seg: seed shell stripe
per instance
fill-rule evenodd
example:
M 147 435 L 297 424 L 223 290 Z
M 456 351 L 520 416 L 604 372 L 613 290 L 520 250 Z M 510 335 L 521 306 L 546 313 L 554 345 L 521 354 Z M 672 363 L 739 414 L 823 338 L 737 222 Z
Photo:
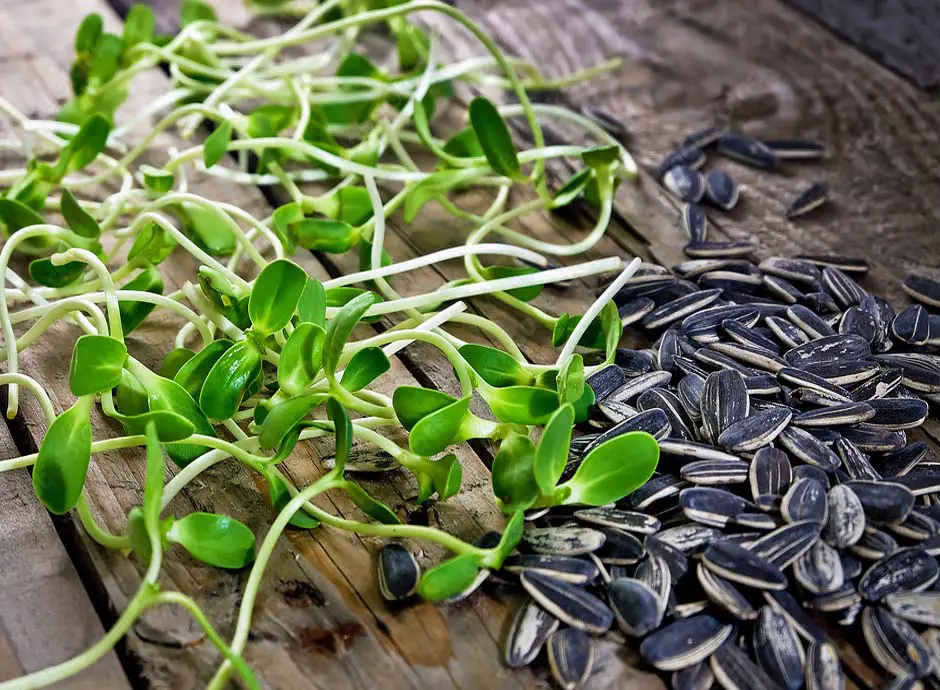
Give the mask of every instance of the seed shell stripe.
M 786 588 L 787 578 L 777 566 L 750 550 L 727 541 L 718 541 L 709 545 L 703 555 L 703 562 L 706 567 L 720 576 L 733 582 L 758 589 L 776 590 Z
M 776 683 L 767 673 L 750 659 L 745 652 L 731 641 L 728 641 L 710 657 L 709 662 L 718 683 L 726 690 L 751 690 L 758 688 L 769 690 L 780 690 L 781 686 Z
M 647 328 L 655 328 L 663 326 L 680 319 L 710 304 L 719 298 L 722 290 L 715 289 L 711 290 L 705 290 L 686 295 L 666 303 L 654 310 L 642 319 L 643 326 Z
M 649 664 L 662 671 L 674 671 L 690 667 L 706 659 L 725 643 L 734 632 L 733 626 L 721 623 L 718 619 L 708 614 L 700 614 L 677 620 L 648 636 L 640 646 L 640 653 Z
M 749 549 L 753 551 L 760 557 L 772 563 L 782 570 L 788 567 L 816 543 L 820 536 L 821 525 L 815 520 L 805 520 L 784 525 L 755 540 L 750 544 Z
M 799 638 L 784 616 L 769 605 L 764 605 L 760 610 L 754 629 L 752 638 L 754 655 L 761 668 L 772 678 L 780 681 L 786 690 L 799 690 L 803 684 L 803 672 L 805 656 Z
M 529 572 L 521 574 L 520 581 L 525 589 L 536 602 L 551 614 L 571 627 L 597 634 L 605 633 L 612 625 L 615 615 L 604 602 L 581 588 L 538 573 Z
M 558 629 L 559 621 L 531 599 L 520 607 L 511 625 L 504 652 L 504 659 L 507 666 L 511 668 L 518 668 L 526 666 L 533 662 L 538 655 L 547 639 Z
M 803 216 L 820 207 L 828 201 L 829 197 L 829 185 L 824 182 L 818 182 L 811 185 L 798 194 L 788 206 L 786 210 L 785 214 L 788 219 L 794 219 Z

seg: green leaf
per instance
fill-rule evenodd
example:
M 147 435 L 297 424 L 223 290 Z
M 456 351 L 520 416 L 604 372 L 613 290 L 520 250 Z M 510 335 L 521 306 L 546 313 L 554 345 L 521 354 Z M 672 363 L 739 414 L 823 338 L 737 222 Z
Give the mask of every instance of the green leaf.
M 602 505 L 619 500 L 637 489 L 649 480 L 656 468 L 659 457 L 659 448 L 655 439 L 649 433 L 636 431 L 618 436 L 600 445 L 587 455 L 572 478 L 560 487 L 570 489 L 570 496 L 565 500 L 566 504 Z
M 40 258 L 30 262 L 28 269 L 31 278 L 41 285 L 53 288 L 60 288 L 73 283 L 82 276 L 87 267 L 83 262 L 72 261 L 56 266 L 49 258 Z
M 96 394 L 114 388 L 120 383 L 123 366 L 127 356 L 127 349 L 124 343 L 108 336 L 92 335 L 83 335 L 76 340 L 72 356 L 69 383 L 71 392 L 77 397 Z
M 387 506 L 371 497 L 368 493 L 357 484 L 350 481 L 337 482 L 337 488 L 343 489 L 356 506 L 363 512 L 371 517 L 378 522 L 391 525 L 402 524 L 396 513 Z
M 563 403 L 568 402 L 572 403 L 581 398 L 585 387 L 585 381 L 583 357 L 579 354 L 575 354 L 569 358 L 567 362 L 559 373 L 556 383 L 559 401 Z
M 329 325 L 327 331 L 326 342 L 324 348 L 324 368 L 331 372 L 335 372 L 345 344 L 354 328 L 366 312 L 375 303 L 375 295 L 370 292 L 364 292 L 347 303 L 336 315 Z
M 120 37 L 111 33 L 103 33 L 98 40 L 92 55 L 91 65 L 88 77 L 88 84 L 93 87 L 104 85 L 116 75 L 119 68 L 122 49 L 122 42 Z
M 406 223 L 412 223 L 424 205 L 433 199 L 447 194 L 457 187 L 474 179 L 477 174 L 473 170 L 465 169 L 458 170 L 445 170 L 433 173 L 408 189 L 402 208 L 402 215 Z
M 199 404 L 209 419 L 222 420 L 230 418 L 239 408 L 248 388 L 261 374 L 262 366 L 262 357 L 256 346 L 251 341 L 239 341 L 230 347 L 219 357 L 207 375 L 199 396 Z
M 357 242 L 359 235 L 355 228 L 345 222 L 320 218 L 304 218 L 291 226 L 300 246 L 313 251 L 322 251 L 330 253 L 342 253 L 350 249 Z
M 80 236 L 92 239 L 97 239 L 100 234 L 100 228 L 96 220 L 80 206 L 72 193 L 67 188 L 63 188 L 61 198 L 61 211 L 69 227 L 76 234 Z
M 176 242 L 168 232 L 153 223 L 149 223 L 140 229 L 128 253 L 128 260 L 140 264 L 158 265 L 168 257 L 176 246 Z
M 218 21 L 214 9 L 206 3 L 199 0 L 184 0 L 181 7 L 180 27 L 184 27 L 193 22 L 198 21 Z
M 515 358 L 501 350 L 486 346 L 474 344 L 466 344 L 460 347 L 459 352 L 476 373 L 487 383 L 493 386 L 502 387 L 517 385 L 530 385 L 533 381 L 533 376 L 521 366 Z
M 517 180 L 521 177 L 521 168 L 508 126 L 494 105 L 484 97 L 476 97 L 470 104 L 469 109 L 470 121 L 473 129 L 476 134 L 488 162 L 495 172 Z
M 273 103 L 268 103 L 253 110 L 248 116 L 247 133 L 251 138 L 274 137 L 293 124 L 298 113 L 296 108 L 292 106 Z
M 469 409 L 470 395 L 423 416 L 410 430 L 409 439 L 409 445 L 412 451 L 419 455 L 427 457 L 442 451 L 453 442 L 463 420 Z
M 297 313 L 301 323 L 313 323 L 325 330 L 326 326 L 326 292 L 321 282 L 313 278 L 308 278 L 297 307 Z
M 282 476 L 273 470 L 269 470 L 264 474 L 268 482 L 269 494 L 272 505 L 276 512 L 279 513 L 285 508 L 292 498 L 285 481 Z M 318 527 L 320 522 L 306 513 L 302 509 L 293 513 L 289 521 L 289 525 L 303 529 L 312 529 Z
M 198 400 L 204 384 L 211 370 L 224 353 L 230 349 L 234 343 L 230 340 L 222 338 L 211 342 L 182 365 L 173 377 L 174 381 L 180 385 L 194 400 Z
M 288 203 L 277 208 L 272 215 L 272 226 L 283 246 L 286 253 L 290 255 L 295 251 L 297 244 L 297 240 L 296 233 L 293 228 L 294 224 L 304 219 L 304 214 L 302 206 L 298 203 Z
M 195 427 L 190 421 L 178 414 L 164 410 L 156 410 L 137 414 L 124 414 L 120 412 L 110 413 L 109 416 L 119 421 L 128 435 L 145 435 L 148 425 L 153 425 L 159 440 L 163 443 L 173 443 L 185 440 L 195 433 Z
M 74 42 L 76 54 L 81 58 L 90 58 L 93 51 L 103 32 L 103 21 L 101 15 L 97 13 L 92 13 L 84 17 L 77 31 Z
M 204 144 L 203 157 L 204 164 L 207 169 L 212 167 L 222 159 L 226 153 L 232 138 L 233 129 L 231 123 L 227 120 L 220 123 L 210 135 L 206 139 Z
M 575 423 L 579 423 L 587 421 L 590 416 L 591 409 L 595 402 L 595 395 L 594 391 L 591 387 L 586 385 L 580 398 L 572 403 L 575 411 Z
M 249 296 L 244 289 L 232 283 L 229 278 L 220 272 L 203 265 L 199 269 L 199 282 L 202 292 L 207 296 L 214 307 L 242 330 L 247 330 L 250 325 L 248 310 Z
M 237 245 L 237 239 L 235 234 L 224 217 L 217 211 L 199 205 L 183 203 L 174 209 L 183 222 L 184 230 L 211 254 L 225 256 L 231 255 Z
M 149 43 L 153 41 L 155 25 L 155 18 L 153 12 L 148 6 L 141 4 L 133 5 L 125 18 L 122 45 L 122 53 L 126 56 L 128 51 L 137 44 L 144 43 Z
M 559 406 L 556 392 L 548 389 L 529 386 L 510 386 L 489 391 L 483 395 L 492 411 L 499 421 L 517 424 L 536 425 L 544 425 Z
M 172 350 L 167 354 L 162 363 L 158 374 L 167 378 L 174 378 L 184 364 L 194 357 L 196 353 L 191 349 L 184 347 L 179 347 Z
M 123 330 L 125 335 L 136 329 L 156 307 L 156 304 L 132 300 L 119 300 L 119 309 Z M 121 288 L 125 290 L 145 291 L 155 294 L 162 294 L 164 287 L 162 275 L 153 265 L 147 265 L 140 273 Z
M 516 548 L 522 539 L 524 528 L 524 511 L 518 510 L 512 514 L 505 527 L 499 543 L 496 548 L 499 564 L 501 564 Z
M 444 501 L 455 495 L 459 492 L 462 482 L 462 467 L 457 456 L 451 453 L 432 463 L 434 472 L 431 473 L 432 487 L 438 494 L 439 500 Z
M 329 122 L 335 124 L 360 124 L 366 121 L 381 101 L 377 99 L 369 101 L 327 103 L 323 107 L 324 114 Z M 337 77 L 359 77 L 381 79 L 381 75 L 378 70 L 366 57 L 354 52 L 350 52 L 343 59 L 337 68 L 336 73 Z M 341 92 L 353 93 L 368 90 L 369 87 L 358 85 L 344 85 L 339 88 Z
M 33 487 L 38 498 L 49 511 L 55 514 L 65 514 L 74 507 L 81 494 L 91 457 L 92 430 L 89 416 L 93 400 L 92 396 L 85 396 L 78 399 L 73 406 L 58 416 L 49 427 L 43 439 L 32 474 Z
M 418 422 L 426 416 L 459 401 L 457 398 L 433 389 L 409 386 L 398 386 L 393 393 L 393 406 L 400 423 L 406 430 L 411 431 Z
M 391 368 L 391 362 L 380 347 L 369 347 L 356 352 L 347 365 L 341 380 L 343 387 L 352 392 L 358 391 L 364 388 Z
M 463 554 L 451 558 L 424 573 L 418 585 L 418 594 L 425 600 L 434 602 L 446 600 L 459 594 L 472 585 L 476 578 L 480 569 L 477 556 L 473 554 Z
M 111 128 L 110 122 L 100 114 L 92 114 L 82 124 L 79 130 L 60 154 L 58 168 L 63 176 L 68 173 L 80 170 L 92 163 L 105 148 Z
M 121 380 L 116 390 L 116 401 L 118 409 L 125 415 L 138 415 L 148 412 L 149 404 L 147 392 L 139 380 L 125 368 L 122 372 Z
M 345 408 L 332 397 L 327 400 L 327 411 L 329 419 L 334 423 L 335 445 L 335 474 L 342 476 L 346 463 L 351 452 L 353 440 L 353 427 L 352 422 Z
M 453 135 L 444 145 L 443 150 L 452 156 L 464 158 L 475 158 L 485 156 L 484 151 L 477 136 L 475 131 L 470 126 Z
M 285 437 L 310 413 L 327 399 L 328 395 L 321 393 L 312 393 L 291 398 L 278 403 L 268 412 L 261 425 L 259 440 L 262 449 L 272 449 L 280 446 Z
M 557 191 L 552 198 L 552 209 L 557 209 L 568 205 L 574 201 L 585 189 L 589 181 L 593 178 L 594 172 L 591 168 L 584 168 L 573 174 Z
M 277 378 L 279 386 L 286 394 L 295 395 L 311 384 L 322 367 L 324 346 L 327 334 L 320 326 L 306 322 L 298 325 L 289 337 L 282 350 L 277 371 Z
M 419 27 L 404 22 L 395 33 L 399 67 L 402 72 L 408 72 L 423 62 L 429 50 L 430 40 L 426 33 Z
M 213 566 L 229 569 L 240 569 L 253 562 L 255 555 L 255 536 L 246 525 L 230 517 L 208 513 L 196 512 L 174 522 L 167 534 L 169 540 L 182 546 L 196 559 Z
M 5 227 L 7 236 L 11 235 L 22 228 L 45 223 L 44 219 L 35 211 L 21 202 L 10 198 L 0 198 L 0 221 Z
M 623 327 L 616 304 L 611 299 L 602 309 L 596 322 L 599 324 L 604 340 L 604 346 L 606 357 L 610 362 L 615 355 L 623 333 Z
M 175 173 L 164 169 L 154 167 L 146 164 L 139 165 L 139 171 L 142 176 L 144 187 L 148 190 L 157 194 L 165 194 L 171 190 L 175 182 Z
M 606 168 L 619 159 L 620 155 L 620 147 L 614 143 L 614 145 L 600 146 L 590 148 L 582 152 L 581 157 L 585 164 L 593 169 L 602 168 Z
M 280 259 L 270 263 L 261 271 L 252 288 L 248 308 L 253 330 L 265 336 L 270 335 L 282 329 L 289 323 L 307 283 L 307 274 L 300 266 L 286 259 Z
M 351 185 L 340 188 L 335 194 L 335 198 L 338 205 L 335 219 L 349 224 L 355 227 L 361 226 L 373 217 L 372 201 L 366 188 Z
M 504 512 L 508 513 L 529 508 L 539 496 L 539 489 L 534 473 L 535 446 L 527 436 L 511 432 L 502 442 L 494 458 L 491 471 L 494 494 L 499 501 Z
M 561 406 L 550 418 L 535 449 L 534 466 L 534 477 L 541 494 L 549 495 L 554 489 L 563 472 L 567 462 L 570 442 L 575 421 L 575 414 L 573 406 L 569 403 Z
M 507 266 L 493 265 L 495 266 L 484 267 L 481 272 L 487 280 L 494 280 L 502 278 L 507 278 L 533 274 L 539 272 L 538 268 L 521 266 Z M 544 286 L 542 285 L 527 286 L 506 291 L 510 295 L 525 302 L 529 302 L 539 296 Z

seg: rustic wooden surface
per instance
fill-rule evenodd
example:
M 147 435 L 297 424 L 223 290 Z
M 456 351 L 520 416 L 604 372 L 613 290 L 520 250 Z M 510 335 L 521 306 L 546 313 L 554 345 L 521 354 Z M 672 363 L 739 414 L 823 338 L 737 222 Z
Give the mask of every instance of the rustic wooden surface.
M 865 253 L 874 265 L 866 285 L 901 305 L 900 277 L 912 270 L 940 276 L 940 236 L 936 232 L 938 106 L 927 96 L 775 0 L 724 3 L 701 0 L 515 0 L 459 0 L 458 6 L 487 27 L 508 51 L 531 59 L 552 77 L 615 55 L 625 60 L 618 72 L 561 93 L 562 102 L 601 106 L 623 120 L 632 134 L 631 149 L 646 171 L 637 185 L 624 185 L 618 199 L 619 219 L 594 255 L 637 253 L 670 264 L 682 258 L 676 206 L 647 173 L 688 131 L 725 118 L 758 137 L 817 137 L 830 145 L 830 157 L 821 164 L 787 166 L 780 174 L 757 173 L 728 161 L 714 161 L 743 184 L 742 205 L 732 214 L 713 217 L 716 236 L 754 239 L 764 255 L 809 252 Z M 258 604 L 247 658 L 269 687 L 512 687 L 532 687 L 540 679 L 527 671 L 510 673 L 500 665 L 498 649 L 512 593 L 491 586 L 463 605 L 440 608 L 427 605 L 391 610 L 376 596 L 372 559 L 377 543 L 323 529 L 312 535 L 292 532 L 280 546 Z M 0 40 L 0 53 L 2 93 L 33 116 L 51 116 L 68 93 L 67 71 L 74 28 L 86 12 L 99 11 L 115 27 L 116 19 L 102 0 L 16 2 L 0 0 Z M 120 654 L 135 686 L 186 688 L 202 684 L 219 659 L 185 615 L 162 610 L 136 627 Z M 231 513 L 262 534 L 272 518 L 255 478 L 228 462 L 202 477 L 171 506 L 178 515 L 197 509 Z M 223 635 L 230 636 L 246 574 L 219 573 L 175 552 L 168 563 L 165 584 L 195 596 Z M 132 561 L 99 549 L 74 528 L 66 546 L 86 577 L 101 581 L 91 594 L 107 625 L 135 591 L 141 573 Z M 125 512 L 140 500 L 141 454 L 128 451 L 95 458 L 88 488 L 95 513 L 113 532 L 122 529 Z M 465 493 L 445 504 L 407 517 L 442 524 L 468 538 L 500 523 L 491 506 L 487 475 L 479 454 L 464 449 Z M 41 371 L 60 409 L 71 403 L 64 376 L 73 333 L 61 328 L 41 350 L 24 353 L 24 369 Z M 388 249 L 397 260 L 441 247 L 440 216 L 431 208 L 411 226 L 390 222 Z M 632 667 L 636 657 L 631 648 L 605 644 L 601 671 L 590 682 L 596 687 L 662 688 L 657 677 Z M 552 355 L 545 332 L 488 300 L 474 303 L 511 332 L 527 355 L 540 362 Z M 406 351 L 388 379 L 390 386 L 409 383 L 414 372 L 425 385 L 453 386 L 448 368 L 419 347 Z M 796 224 L 784 221 L 780 212 L 800 187 L 815 179 L 829 179 L 836 199 L 831 208 Z M 194 188 L 211 198 L 231 200 L 262 217 L 271 211 L 260 193 L 193 177 Z M 171 323 L 162 322 L 131 337 L 131 351 L 150 363 L 161 357 Z M 583 310 L 592 286 L 580 283 L 567 292 L 546 291 L 538 303 L 552 313 Z M 449 57 L 480 54 L 479 47 L 449 23 L 431 16 Z M 372 482 L 366 487 L 405 516 L 404 499 L 414 495 L 413 482 L 397 476 L 393 482 Z M 427 289 L 457 275 L 455 266 L 441 266 L 417 272 L 395 286 L 404 292 Z M 308 443 L 288 463 L 296 482 L 309 482 L 321 472 L 316 448 Z M 20 446 L 39 443 L 44 427 L 36 405 L 24 404 L 25 425 L 13 426 Z M 537 237 L 569 241 L 583 230 L 540 218 L 524 226 Z M 227 21 L 262 32 L 273 30 L 269 22 L 250 21 L 238 2 L 216 0 Z M 354 269 L 358 260 L 332 256 L 325 264 L 302 258 L 314 275 Z M 878 675 L 859 654 L 848 661 L 854 680 L 861 686 L 876 685 Z M 155 73 L 132 95 L 130 109 L 163 88 L 166 82 Z M 169 284 L 192 275 L 193 262 L 173 263 Z M 161 22 L 175 22 L 175 2 L 154 3 Z M 322 505 L 345 515 L 356 510 L 337 496 Z M 154 148 L 156 159 L 174 140 L 165 136 Z M 97 420 L 96 434 L 115 433 L 104 420 Z

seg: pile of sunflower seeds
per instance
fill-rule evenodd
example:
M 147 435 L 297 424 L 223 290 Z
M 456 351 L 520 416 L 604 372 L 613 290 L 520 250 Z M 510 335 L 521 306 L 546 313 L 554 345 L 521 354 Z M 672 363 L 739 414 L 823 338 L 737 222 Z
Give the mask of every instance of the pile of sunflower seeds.
M 660 441 L 659 470 L 647 484 L 615 505 L 576 509 L 561 508 L 530 513 L 523 542 L 498 573 L 485 572 L 455 601 L 470 595 L 485 579 L 521 585 L 529 597 L 516 614 L 505 642 L 505 663 L 512 668 L 530 665 L 543 651 L 559 687 L 574 690 L 591 675 L 598 637 L 634 640 L 644 661 L 669 677 L 673 690 L 806 688 L 824 690 L 844 688 L 845 678 L 830 632 L 836 624 L 865 646 L 894 689 L 940 685 L 940 464 L 924 442 L 907 436 L 928 419 L 930 402 L 940 405 L 940 281 L 909 275 L 902 287 L 917 303 L 899 311 L 858 283 L 869 269 L 865 260 L 834 256 L 773 257 L 755 264 L 751 242 L 709 242 L 705 207 L 691 202 L 681 212 L 689 259 L 671 270 L 646 263 L 615 297 L 622 321 L 656 338 L 650 349 L 619 349 L 615 363 L 588 378 L 597 400 L 590 420 L 579 427 L 572 442 L 568 477 L 587 453 L 611 437 L 634 430 L 648 431 Z M 379 557 L 379 582 L 385 598 L 398 601 L 413 595 L 421 570 L 409 552 L 392 544 Z M 739 147 L 786 158 L 787 142 L 736 141 Z M 727 153 L 729 133 L 716 130 L 705 144 L 715 143 Z M 810 157 L 811 144 L 795 143 L 792 158 Z M 498 533 L 481 537 L 480 545 L 495 545 Z

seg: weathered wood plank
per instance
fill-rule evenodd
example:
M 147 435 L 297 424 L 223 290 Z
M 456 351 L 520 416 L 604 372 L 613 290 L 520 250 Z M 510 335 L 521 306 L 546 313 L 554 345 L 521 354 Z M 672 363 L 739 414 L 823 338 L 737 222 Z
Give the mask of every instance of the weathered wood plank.
M 104 629 L 47 512 L 33 498 L 30 477 L 26 468 L 0 474 L 0 681 L 12 679 L 63 661 L 85 650 L 103 636 Z M 114 652 L 59 687 L 84 688 L 130 688 L 129 683 Z M 5 459 L 20 455 L 5 424 L 0 426 L 0 458 Z
M 506 675 L 499 663 L 496 638 L 505 613 L 504 604 L 489 596 L 477 597 L 473 604 L 444 608 L 422 605 L 399 612 L 376 600 L 372 556 L 378 544 L 351 534 L 321 531 L 313 535 L 293 534 L 279 546 L 256 609 L 254 633 L 245 655 L 270 687 L 366 686 L 409 687 L 420 685 L 476 687 L 497 677 L 506 688 L 532 684 L 528 674 Z M 43 1 L 17 12 L 14 31 L 29 40 L 28 54 L 37 54 L 36 44 L 45 48 L 37 59 L 49 77 L 31 83 L 29 92 L 4 91 L 26 111 L 48 117 L 69 93 L 65 72 L 71 58 L 70 37 L 84 13 L 98 10 L 113 29 L 119 25 L 104 3 L 85 0 L 63 6 Z M 219 658 L 183 614 L 160 610 L 137 625 L 126 646 L 152 687 L 195 687 L 205 681 Z M 177 515 L 200 509 L 232 514 L 261 534 L 272 517 L 252 476 L 231 462 L 206 473 L 170 506 Z M 165 585 L 194 595 L 223 635 L 230 636 L 246 575 L 203 568 L 177 552 L 167 561 Z M 110 530 L 122 530 L 126 511 L 140 500 L 142 473 L 141 453 L 111 453 L 94 460 L 87 484 L 94 512 Z M 466 492 L 444 505 L 432 507 L 424 518 L 468 538 L 503 523 L 492 507 L 486 470 L 469 448 L 462 448 Z M 43 343 L 42 350 L 23 352 L 23 369 L 37 374 L 61 409 L 72 400 L 64 385 L 74 330 L 56 328 Z M 85 543 L 114 608 L 120 610 L 136 588 L 141 574 L 136 563 Z M 193 178 L 193 189 L 211 198 L 234 202 L 258 215 L 269 213 L 258 191 Z M 132 353 L 151 364 L 164 354 L 172 322 L 162 318 L 128 338 Z M 414 496 L 414 485 L 402 475 L 366 484 L 368 490 L 404 515 L 403 498 Z M 317 475 L 319 458 L 311 445 L 303 445 L 288 464 L 299 482 Z M 131 111 L 163 91 L 166 81 L 157 73 L 139 79 L 127 106 Z M 168 288 L 194 275 L 195 263 L 183 254 L 166 264 Z M 28 399 L 23 406 L 30 438 L 38 444 L 45 427 Z M 347 516 L 358 514 L 345 497 L 328 497 L 323 506 Z M 415 383 L 397 360 L 388 385 Z M 157 162 L 174 140 L 162 135 L 152 154 Z M 323 276 L 322 268 L 311 258 L 297 257 L 312 274 Z M 106 420 L 95 419 L 97 435 L 114 434 Z M 424 549 L 424 557 L 438 558 L 438 551 Z

